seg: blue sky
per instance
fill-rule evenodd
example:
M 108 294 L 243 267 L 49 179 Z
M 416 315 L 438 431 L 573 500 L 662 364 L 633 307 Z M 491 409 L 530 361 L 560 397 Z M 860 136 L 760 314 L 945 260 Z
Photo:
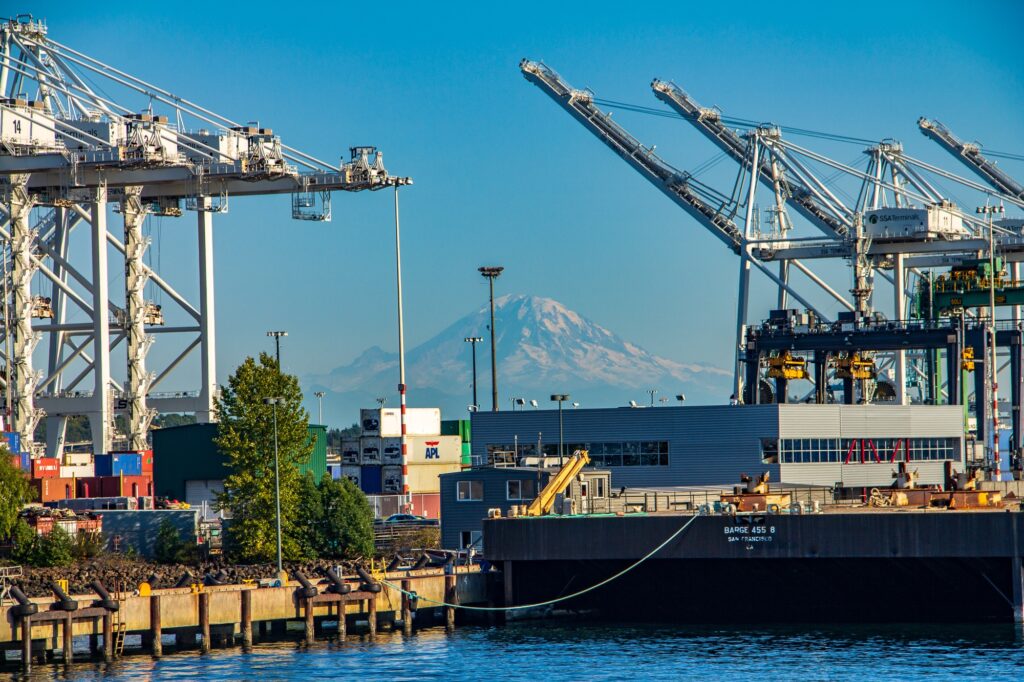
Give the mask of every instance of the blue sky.
M 498 292 L 548 295 L 657 354 L 683 361 L 701 360 L 728 367 L 737 266 L 733 255 L 596 140 L 518 73 L 519 58 L 543 59 L 577 87 L 590 86 L 602 97 L 660 107 L 648 88 L 652 77 L 675 80 L 705 105 L 718 104 L 731 115 L 865 137 L 902 139 L 912 154 L 966 174 L 915 128 L 920 114 L 938 118 L 967 139 L 978 139 L 994 149 L 1024 153 L 1024 61 L 1018 44 L 1024 8 L 1020 2 L 833 3 L 669 3 L 665 4 L 517 3 L 496 10 L 483 4 L 357 3 L 288 7 L 280 4 L 108 3 L 100 10 L 83 3 L 25 3 L 19 9 L 46 18 L 53 38 L 236 119 L 272 127 L 289 144 L 331 161 L 354 145 L 377 144 L 391 173 L 413 176 L 416 185 L 401 194 L 408 344 L 424 341 L 485 300 L 487 287 L 475 270 L 481 264 L 505 265 Z M 245 355 L 269 347 L 266 329 L 288 329 L 284 367 L 299 374 L 322 372 L 348 361 L 371 344 L 395 349 L 392 195 L 383 192 L 334 196 L 333 223 L 292 222 L 288 197 L 233 200 L 229 214 L 217 217 L 216 250 L 220 372 L 223 378 Z M 678 167 L 693 167 L 717 155 L 717 150 L 682 121 L 618 112 L 615 118 Z M 194 279 L 188 240 L 194 240 L 194 217 L 163 221 L 160 264 L 168 278 Z M 726 160 L 708 179 L 727 192 L 735 166 Z M 770 302 L 763 288 L 751 315 L 765 315 Z M 846 146 L 836 154 L 842 161 L 858 157 L 860 149 Z M 1024 178 L 1024 164 L 1003 163 L 1008 171 Z

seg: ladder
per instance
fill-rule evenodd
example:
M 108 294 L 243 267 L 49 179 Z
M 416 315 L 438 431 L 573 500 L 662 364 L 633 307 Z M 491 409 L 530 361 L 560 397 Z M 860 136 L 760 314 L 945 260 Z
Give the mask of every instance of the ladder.
M 127 596 L 120 581 L 115 581 L 114 587 L 113 598 L 118 602 L 119 606 L 118 610 L 113 613 L 113 632 L 112 653 L 115 658 L 120 658 L 123 654 L 127 630 L 127 625 L 124 614 L 124 608 Z

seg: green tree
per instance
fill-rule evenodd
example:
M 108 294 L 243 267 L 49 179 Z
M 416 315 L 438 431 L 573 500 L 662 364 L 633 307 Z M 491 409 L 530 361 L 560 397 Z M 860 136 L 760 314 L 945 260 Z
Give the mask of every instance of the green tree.
M 238 558 L 243 561 L 268 561 L 276 556 L 273 407 L 264 403 L 266 397 L 280 397 L 284 400 L 277 406 L 277 428 L 280 458 L 280 478 L 282 549 L 284 558 L 294 560 L 303 559 L 301 532 L 297 517 L 301 479 L 298 466 L 309 459 L 314 447 L 308 436 L 308 415 L 302 407 L 302 394 L 296 377 L 281 373 L 273 356 L 262 352 L 258 361 L 248 357 L 230 377 L 217 403 L 219 422 L 215 444 L 227 458 L 231 472 L 224 482 L 224 492 L 218 495 L 218 508 L 230 510 L 232 543 Z
M 70 535 L 60 526 L 55 524 L 50 532 L 38 538 L 34 553 L 33 565 L 43 567 L 58 567 L 69 566 L 74 560 L 74 544 Z
M 326 542 L 324 531 L 324 516 L 321 492 L 311 472 L 307 472 L 301 479 L 300 483 L 297 516 L 303 559 L 313 559 L 321 554 L 321 550 Z
M 158 529 L 154 547 L 154 557 L 159 563 L 168 564 L 174 564 L 182 561 L 185 550 L 185 546 L 178 528 L 168 519 L 164 519 Z
M 31 487 L 25 474 L 19 467 L 15 467 L 12 463 L 12 455 L 6 446 L 0 446 L 0 538 L 7 538 L 15 527 L 20 510 L 29 502 L 34 499 L 34 491 Z
M 322 557 L 355 559 L 370 557 L 374 554 L 373 511 L 363 492 L 349 479 L 333 480 L 329 475 L 325 475 L 319 486 L 323 523 L 321 536 L 323 540 L 318 549 Z
M 24 519 L 17 519 L 10 533 L 10 538 L 13 544 L 12 557 L 15 561 L 21 564 L 31 564 L 34 558 L 35 546 L 38 536 L 34 530 L 28 524 Z

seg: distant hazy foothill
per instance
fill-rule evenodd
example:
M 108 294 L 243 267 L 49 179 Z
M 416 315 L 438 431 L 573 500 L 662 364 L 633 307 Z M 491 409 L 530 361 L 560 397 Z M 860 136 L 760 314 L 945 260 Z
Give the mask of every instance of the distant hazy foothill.
M 669 397 L 674 404 L 676 394 L 685 393 L 688 404 L 724 403 L 729 397 L 730 372 L 704 363 L 681 363 L 652 354 L 551 299 L 537 296 L 507 295 L 495 300 L 501 410 L 510 409 L 511 396 L 535 399 L 545 408 L 552 392 L 570 392 L 573 399 L 588 407 L 626 405 L 630 399 L 642 404 L 650 400 L 647 389 L 658 388 L 656 398 Z M 477 347 L 479 401 L 483 409 L 490 409 L 490 356 L 487 306 L 483 306 L 410 351 L 407 356 L 410 405 L 439 407 L 451 418 L 464 414 L 472 399 L 472 376 L 470 347 L 462 340 L 469 335 L 486 337 Z M 307 395 L 316 390 L 325 390 L 325 422 L 351 424 L 360 407 L 372 406 L 377 396 L 391 396 L 397 381 L 397 355 L 375 346 L 366 350 L 349 365 L 341 366 L 324 375 L 306 376 L 303 382 Z M 679 339 L 680 354 L 687 353 L 686 339 Z

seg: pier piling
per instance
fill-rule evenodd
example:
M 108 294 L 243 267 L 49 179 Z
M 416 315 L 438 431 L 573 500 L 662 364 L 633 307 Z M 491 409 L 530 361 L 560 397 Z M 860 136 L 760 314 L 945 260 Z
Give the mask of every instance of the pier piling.
M 252 614 L 251 601 L 252 597 L 251 590 L 242 590 L 240 597 L 240 624 L 242 643 L 243 647 L 251 647 L 253 642 L 252 633 Z
M 368 605 L 369 635 L 371 639 L 375 638 L 377 630 L 377 602 L 376 598 L 371 598 L 366 600 Z
M 73 617 L 71 612 L 67 612 L 63 627 L 63 656 L 65 665 L 70 665 L 73 660 Z
M 403 621 L 403 634 L 407 636 L 411 635 L 412 631 L 412 622 L 411 601 L 408 594 L 411 590 L 411 584 L 409 580 L 403 580 L 401 584 L 402 591 L 401 598 L 401 617 Z
M 21 623 L 22 649 L 22 666 L 27 671 L 31 669 L 31 658 L 32 652 L 31 641 L 31 617 L 27 615 L 22 617 Z
M 201 643 L 201 652 L 208 653 L 211 647 L 210 636 L 209 601 L 209 594 L 201 591 L 198 595 L 198 600 L 199 620 L 202 640 Z
M 103 641 L 103 655 L 104 661 L 110 663 L 113 659 L 113 639 L 112 616 L 108 611 L 102 617 Z
M 152 655 L 157 658 L 162 656 L 162 648 L 161 601 L 159 595 L 152 595 L 150 598 L 150 625 L 151 645 Z
M 450 606 L 445 606 L 445 627 L 448 632 L 454 631 L 455 623 L 455 609 L 452 605 L 456 604 L 456 575 L 454 573 L 445 575 L 445 602 Z
M 306 645 L 313 645 L 315 637 L 314 618 L 314 604 L 311 597 L 306 597 L 304 600 L 304 606 L 305 640 Z

